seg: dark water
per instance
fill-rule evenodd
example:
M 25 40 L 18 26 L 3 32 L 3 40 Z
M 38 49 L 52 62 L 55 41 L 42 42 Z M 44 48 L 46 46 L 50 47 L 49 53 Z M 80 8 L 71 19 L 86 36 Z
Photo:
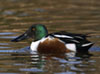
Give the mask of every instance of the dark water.
M 97 0 L 52 0 L 27 0 L 0 0 L 0 74 L 99 74 L 100 72 L 100 63 L 99 65 L 100 59 L 100 2 Z M 49 31 L 50 32 L 60 31 L 64 30 L 69 32 L 78 33 L 91 33 L 92 37 L 88 39 L 96 44 L 89 50 L 91 54 L 93 54 L 94 55 L 87 59 L 80 59 L 79 57 L 71 58 L 67 58 L 67 60 L 65 56 L 57 56 L 41 55 L 37 53 L 33 54 L 30 54 L 30 50 L 29 46 L 32 40 L 32 39 L 27 40 L 23 41 L 17 43 L 17 42 L 14 43 L 10 41 L 12 39 L 23 33 L 27 28 L 33 24 L 37 24 L 35 23 L 40 23 L 45 24 Z

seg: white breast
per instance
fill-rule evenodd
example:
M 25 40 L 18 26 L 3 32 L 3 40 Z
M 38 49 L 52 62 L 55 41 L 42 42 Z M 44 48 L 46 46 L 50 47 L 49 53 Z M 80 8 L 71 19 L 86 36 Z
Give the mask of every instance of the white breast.
M 40 39 L 39 41 L 33 42 L 32 42 L 30 47 L 32 51 L 37 51 L 37 48 L 40 42 Z

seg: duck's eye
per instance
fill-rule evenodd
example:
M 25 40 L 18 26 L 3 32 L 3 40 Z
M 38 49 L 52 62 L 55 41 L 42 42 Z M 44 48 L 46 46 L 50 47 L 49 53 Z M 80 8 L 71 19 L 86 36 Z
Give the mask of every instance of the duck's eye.
M 35 31 L 35 28 L 32 28 L 33 31 Z

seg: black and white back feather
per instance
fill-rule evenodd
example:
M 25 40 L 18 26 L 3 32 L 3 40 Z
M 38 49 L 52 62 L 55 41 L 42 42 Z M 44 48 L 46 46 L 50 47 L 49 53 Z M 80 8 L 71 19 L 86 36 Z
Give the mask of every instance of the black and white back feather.
M 88 40 L 86 38 L 90 36 L 84 34 L 80 34 L 70 33 L 63 31 L 58 32 L 52 33 L 47 36 L 49 36 L 53 37 L 58 38 L 66 43 L 70 43 L 68 42 L 72 43 L 70 42 L 79 43 L 81 42 L 79 41 Z
M 57 32 L 49 34 L 47 35 L 49 36 L 60 39 L 62 41 L 66 44 L 75 44 L 76 46 L 77 51 L 82 52 L 87 52 L 87 50 L 94 44 L 87 40 L 87 37 L 91 37 L 87 35 L 89 34 L 80 34 L 70 33 L 63 31 L 59 31 L 61 32 Z

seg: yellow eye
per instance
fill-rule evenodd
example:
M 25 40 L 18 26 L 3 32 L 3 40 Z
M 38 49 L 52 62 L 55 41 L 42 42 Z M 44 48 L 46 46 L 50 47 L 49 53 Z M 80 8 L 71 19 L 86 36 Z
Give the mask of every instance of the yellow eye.
M 32 30 L 34 31 L 36 29 L 33 28 Z

